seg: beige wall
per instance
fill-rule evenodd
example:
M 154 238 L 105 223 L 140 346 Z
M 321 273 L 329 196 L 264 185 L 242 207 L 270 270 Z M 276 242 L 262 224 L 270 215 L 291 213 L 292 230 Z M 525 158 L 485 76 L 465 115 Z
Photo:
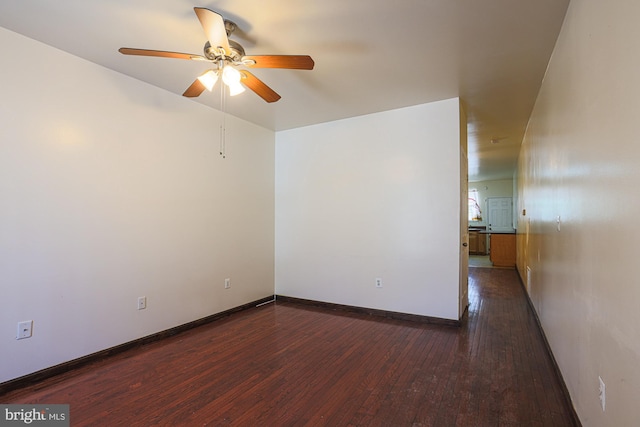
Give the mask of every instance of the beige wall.
M 518 217 L 518 268 L 525 281 L 528 266 L 531 270 L 531 279 L 527 286 L 582 423 L 586 426 L 637 426 L 640 422 L 640 289 L 637 266 L 640 255 L 637 224 L 640 211 L 637 183 L 640 179 L 640 145 L 638 138 L 640 103 L 640 2 L 633 0 L 607 2 L 574 0 L 570 6 L 529 124 L 520 155 L 518 180 L 519 210 L 526 209 L 526 214 Z M 606 384 L 606 411 L 601 410 L 598 394 L 600 376 Z M 560 216 L 560 230 L 556 227 Z
M 217 111 L 0 28 L 0 44 L 7 59 L 2 66 L 2 97 L 0 101 L 0 382 L 253 301 L 274 294 L 274 132 L 227 116 L 227 159 L 218 156 L 217 126 L 222 119 Z M 17 322 L 34 320 L 34 337 L 16 341 Z M 147 296 L 147 310 L 136 310 L 138 296 Z M 232 289 L 224 290 L 224 278 L 231 278 Z

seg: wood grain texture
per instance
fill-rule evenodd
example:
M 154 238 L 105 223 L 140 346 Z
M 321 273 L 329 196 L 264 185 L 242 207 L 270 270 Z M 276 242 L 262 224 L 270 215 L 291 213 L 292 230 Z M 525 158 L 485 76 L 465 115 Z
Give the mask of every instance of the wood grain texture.
M 492 233 L 490 239 L 491 239 L 490 252 L 490 258 L 494 266 L 499 267 L 505 267 L 514 268 L 516 264 L 516 241 L 515 234 L 500 234 Z
M 240 73 L 242 77 L 241 82 L 248 87 L 254 92 L 267 102 L 270 103 L 278 101 L 281 97 L 280 95 L 250 72 L 246 70 L 242 70 Z
M 247 67 L 258 68 L 279 68 L 288 69 L 311 70 L 314 68 L 314 61 L 310 56 L 306 55 L 253 55 L 249 56 L 244 56 L 243 59 Z
M 570 409 L 515 270 L 470 268 L 470 313 L 459 328 L 344 312 L 281 301 L 240 312 L 171 337 L 111 357 L 49 379 L 38 384 L 0 396 L 1 403 L 70 403 L 73 426 L 98 425 L 150 426 L 155 425 L 316 426 L 574 426 Z
M 183 94 L 183 96 L 188 97 L 197 97 L 207 88 L 200 81 L 199 79 L 195 79 L 193 83 L 187 88 Z

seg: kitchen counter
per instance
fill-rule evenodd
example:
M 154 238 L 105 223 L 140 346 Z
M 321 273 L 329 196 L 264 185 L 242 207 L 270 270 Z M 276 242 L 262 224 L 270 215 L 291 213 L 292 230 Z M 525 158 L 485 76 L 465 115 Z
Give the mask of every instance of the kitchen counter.
M 487 232 L 490 236 L 490 259 L 495 267 L 506 267 L 511 268 L 515 267 L 516 261 L 516 240 L 515 231 L 511 232 Z
M 469 250 L 469 254 L 476 255 L 486 255 L 487 251 L 487 235 L 480 232 L 485 230 L 484 229 L 474 228 L 469 228 L 468 234 Z

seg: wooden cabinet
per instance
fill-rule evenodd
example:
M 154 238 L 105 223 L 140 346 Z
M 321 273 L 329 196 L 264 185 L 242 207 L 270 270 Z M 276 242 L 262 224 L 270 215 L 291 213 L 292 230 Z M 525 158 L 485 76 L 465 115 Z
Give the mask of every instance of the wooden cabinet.
M 469 253 L 471 254 L 482 255 L 486 255 L 486 234 L 481 233 L 477 231 L 469 231 Z
M 482 255 L 486 255 L 487 253 L 487 235 L 483 233 L 479 233 L 478 236 L 478 247 L 477 245 L 478 254 Z
M 495 267 L 515 267 L 516 261 L 516 238 L 515 234 L 500 234 L 492 233 L 490 236 L 490 259 Z

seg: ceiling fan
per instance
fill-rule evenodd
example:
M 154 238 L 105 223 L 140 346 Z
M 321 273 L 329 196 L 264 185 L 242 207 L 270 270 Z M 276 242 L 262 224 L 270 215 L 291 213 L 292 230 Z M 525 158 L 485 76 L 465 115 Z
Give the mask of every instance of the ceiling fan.
M 195 7 L 194 10 L 203 28 L 208 40 L 204 47 L 204 55 L 123 47 L 118 50 L 121 54 L 182 59 L 211 62 L 216 67 L 207 71 L 196 79 L 186 90 L 182 95 L 188 97 L 197 97 L 207 88 L 210 92 L 220 77 L 228 87 L 232 96 L 244 91 L 245 85 L 268 103 L 275 102 L 282 97 L 247 70 L 236 67 L 259 68 L 270 68 L 312 70 L 314 66 L 314 60 L 309 55 L 255 55 L 247 56 L 242 46 L 237 42 L 228 38 L 237 27 L 232 21 L 226 20 L 219 14 L 206 8 Z

